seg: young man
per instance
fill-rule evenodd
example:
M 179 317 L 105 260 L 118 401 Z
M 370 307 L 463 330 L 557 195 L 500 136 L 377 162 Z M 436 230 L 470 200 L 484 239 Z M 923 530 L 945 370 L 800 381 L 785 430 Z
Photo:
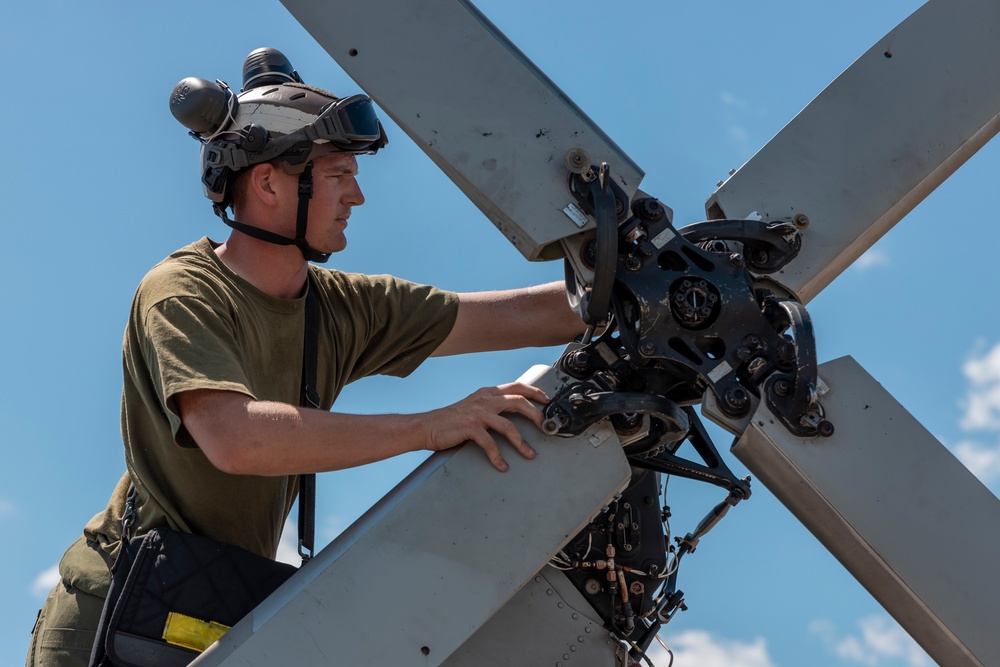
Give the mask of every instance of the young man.
M 125 335 L 122 427 L 127 468 L 105 511 L 94 517 L 60 562 L 61 579 L 38 616 L 27 666 L 86 666 L 121 537 L 121 522 L 129 489 L 135 487 L 136 535 L 161 526 L 203 535 L 274 558 L 281 529 L 297 492 L 295 475 L 357 466 L 414 450 L 443 450 L 472 440 L 500 472 L 508 468 L 490 432 L 502 433 L 527 459 L 536 454 L 504 415 L 517 412 L 541 427 L 540 405 L 548 400 L 539 389 L 517 383 L 484 388 L 455 404 L 423 414 L 353 415 L 329 411 L 341 389 L 350 381 L 372 374 L 408 375 L 428 356 L 566 343 L 585 329 L 569 307 L 560 283 L 507 292 L 456 294 L 386 276 L 347 274 L 310 265 L 308 260 L 322 262 L 346 247 L 345 231 L 353 208 L 363 204 L 356 154 L 374 152 L 385 144 L 384 134 L 367 97 L 340 98 L 303 84 L 281 53 L 259 49 L 246 60 L 243 92 L 238 98 L 223 87 L 190 78 L 178 85 L 171 100 L 172 110 L 202 140 L 203 184 L 218 213 L 234 230 L 221 245 L 206 238 L 177 251 L 151 270 L 137 289 Z M 305 293 L 314 289 L 319 300 L 318 409 L 299 407 Z

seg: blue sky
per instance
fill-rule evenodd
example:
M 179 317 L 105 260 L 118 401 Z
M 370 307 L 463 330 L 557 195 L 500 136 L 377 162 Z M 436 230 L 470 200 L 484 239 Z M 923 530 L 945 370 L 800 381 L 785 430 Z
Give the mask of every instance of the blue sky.
M 5 461 L 0 489 L 0 528 L 7 546 L 0 583 L 0 664 L 19 664 L 54 564 L 91 516 L 102 509 L 123 468 L 119 426 L 121 336 L 133 290 L 146 269 L 171 251 L 202 236 L 225 237 L 197 181 L 197 146 L 167 112 L 168 96 L 175 82 L 189 75 L 238 83 L 243 57 L 264 44 L 283 49 L 307 81 L 343 94 L 358 89 L 276 0 L 272 2 L 76 3 L 41 0 L 5 7 L 0 42 L 7 79 L 0 118 L 5 137 L 3 242 L 0 246 L 3 325 L 0 329 L 0 440 Z M 784 0 L 694 2 L 481 0 L 478 6 L 647 172 L 641 188 L 673 207 L 677 225 L 704 219 L 704 201 L 729 171 L 743 163 L 855 58 L 922 3 L 916 0 L 807 3 Z M 821 360 L 851 354 L 996 492 L 1000 478 L 1000 323 L 993 305 L 1000 146 L 993 142 L 971 160 L 810 305 Z M 758 483 L 752 498 L 734 509 L 683 564 L 680 583 L 691 607 L 662 633 L 677 655 L 675 666 L 911 666 L 930 664 L 871 598 Z M 512 287 L 561 278 L 561 264 L 528 264 L 409 140 L 389 123 L 390 148 L 360 165 L 367 203 L 352 216 L 348 249 L 329 263 L 340 269 L 395 275 L 460 291 Z M 336 408 L 365 413 L 420 411 L 456 401 L 480 386 L 512 380 L 533 364 L 553 362 L 557 348 L 431 361 L 406 380 L 373 378 L 349 387 Z M 318 536 L 329 541 L 422 459 L 415 454 L 370 467 L 320 476 Z M 687 532 L 722 495 L 678 479 L 671 486 L 674 531 Z M 936 548 L 949 527 L 928 525 L 928 548 Z M 720 433 L 716 443 L 725 451 L 730 438 Z

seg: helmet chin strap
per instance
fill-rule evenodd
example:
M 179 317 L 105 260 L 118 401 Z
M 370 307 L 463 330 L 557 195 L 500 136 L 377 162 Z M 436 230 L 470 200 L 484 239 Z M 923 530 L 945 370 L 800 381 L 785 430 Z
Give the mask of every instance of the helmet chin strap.
M 319 263 L 325 263 L 330 257 L 332 253 L 321 253 L 310 246 L 306 239 L 309 201 L 313 193 L 312 167 L 310 163 L 299 176 L 298 183 L 298 200 L 296 226 L 296 234 L 294 238 L 288 237 L 266 230 L 248 225 L 229 218 L 226 214 L 225 208 L 218 204 L 214 206 L 215 213 L 230 227 L 249 236 L 265 242 L 283 246 L 294 245 L 299 248 L 304 258 L 308 261 Z

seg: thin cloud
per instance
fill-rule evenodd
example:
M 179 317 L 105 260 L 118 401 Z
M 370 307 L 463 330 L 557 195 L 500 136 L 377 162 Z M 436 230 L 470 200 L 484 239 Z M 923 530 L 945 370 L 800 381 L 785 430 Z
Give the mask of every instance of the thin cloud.
M 720 100 L 725 106 L 739 110 L 745 110 L 749 109 L 749 105 L 745 100 L 734 95 L 726 91 L 722 91 L 720 94 Z
M 17 508 L 11 501 L 4 499 L 0 498 L 0 517 L 12 515 L 16 512 Z
M 810 624 L 810 633 L 820 638 L 831 652 L 843 660 L 873 667 L 904 665 L 908 667 L 930 667 L 934 664 L 929 657 L 903 629 L 889 617 L 881 615 L 872 615 L 857 621 L 857 634 L 840 635 L 832 622 L 827 619 L 817 619 Z
M 748 643 L 717 636 L 702 630 L 689 630 L 669 637 L 665 641 L 673 652 L 675 665 L 696 665 L 700 667 L 776 667 L 768 653 L 766 640 L 761 636 Z M 649 652 L 649 656 L 654 664 L 669 664 L 668 654 L 658 643 L 654 643 Z
M 60 582 L 60 577 L 58 563 L 38 574 L 31 585 L 30 592 L 36 598 L 45 598 L 53 587 Z
M 889 255 L 884 251 L 878 248 L 871 247 L 854 262 L 853 267 L 859 271 L 864 272 L 876 267 L 887 266 L 891 264 Z

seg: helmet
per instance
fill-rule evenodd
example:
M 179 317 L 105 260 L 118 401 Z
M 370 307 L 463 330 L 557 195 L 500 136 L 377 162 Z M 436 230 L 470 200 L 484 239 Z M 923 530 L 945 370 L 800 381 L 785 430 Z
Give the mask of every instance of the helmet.
M 224 81 L 211 82 L 194 77 L 184 79 L 176 85 L 170 97 L 170 108 L 173 115 L 201 144 L 201 178 L 205 196 L 212 201 L 215 212 L 230 226 L 259 239 L 282 245 L 298 245 L 308 260 L 325 262 L 330 255 L 316 252 L 305 241 L 305 218 L 312 189 L 311 162 L 320 155 L 337 152 L 370 154 L 385 146 L 388 140 L 369 97 L 362 95 L 339 98 L 324 90 L 304 84 L 285 56 L 277 49 L 261 48 L 251 53 L 243 64 L 243 90 L 236 96 Z M 288 174 L 299 174 L 299 206 L 296 238 L 285 237 L 229 219 L 224 210 L 232 204 L 232 184 L 236 174 L 247 167 L 277 160 Z

